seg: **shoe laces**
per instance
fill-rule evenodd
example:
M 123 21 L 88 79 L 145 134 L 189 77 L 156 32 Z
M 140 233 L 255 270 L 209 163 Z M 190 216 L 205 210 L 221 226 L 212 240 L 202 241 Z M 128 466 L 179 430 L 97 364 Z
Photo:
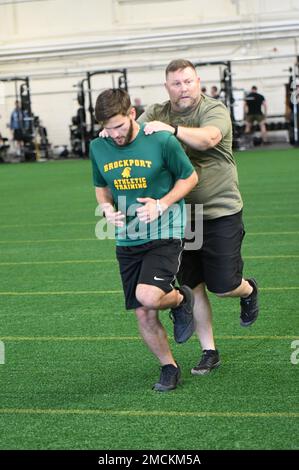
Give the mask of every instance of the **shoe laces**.
M 243 299 L 243 300 L 242 304 L 243 308 L 242 314 L 249 315 L 250 313 L 251 299 L 247 300 L 249 299 Z
M 218 353 L 214 350 L 203 350 L 203 353 L 198 365 L 199 368 L 202 365 L 206 365 L 206 363 L 207 359 L 215 357 L 217 354 Z
M 161 367 L 160 382 L 160 383 L 166 381 L 164 382 L 168 382 L 170 378 L 172 378 L 177 372 L 177 368 L 175 368 L 175 366 L 171 364 L 167 364 L 167 365 Z

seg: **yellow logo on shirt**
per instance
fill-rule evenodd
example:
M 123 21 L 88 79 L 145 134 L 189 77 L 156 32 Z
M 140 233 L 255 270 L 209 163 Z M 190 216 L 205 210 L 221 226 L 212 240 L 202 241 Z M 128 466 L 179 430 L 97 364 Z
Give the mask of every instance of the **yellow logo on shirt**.
M 128 190 L 143 189 L 147 188 L 147 181 L 145 177 L 140 177 L 140 178 L 120 179 L 115 179 L 114 181 L 114 185 L 115 189 L 119 191 Z
M 122 175 L 123 178 L 130 178 L 131 176 L 131 168 L 127 167 L 123 170 L 123 171 L 121 175 Z

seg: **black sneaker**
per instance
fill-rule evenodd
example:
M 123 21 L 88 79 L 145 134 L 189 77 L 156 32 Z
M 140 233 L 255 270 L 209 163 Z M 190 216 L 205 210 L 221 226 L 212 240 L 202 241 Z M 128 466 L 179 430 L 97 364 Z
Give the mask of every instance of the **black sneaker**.
M 203 350 L 203 354 L 198 365 L 193 368 L 192 367 L 191 374 L 196 375 L 204 375 L 209 373 L 215 368 L 219 367 L 220 363 L 220 359 L 218 350 Z
M 252 293 L 248 297 L 240 299 L 241 310 L 240 319 L 240 325 L 244 327 L 249 326 L 255 322 L 258 316 L 259 311 L 258 298 L 258 287 L 256 282 L 254 278 L 246 279 L 253 288 Z
M 193 316 L 194 300 L 194 295 L 192 289 L 187 286 L 181 286 L 179 289 L 183 295 L 184 299 L 181 304 L 177 307 L 171 309 L 170 316 L 174 324 L 174 338 L 177 343 L 184 343 L 191 337 L 194 332 L 195 328 L 195 324 Z
M 161 392 L 166 392 L 172 390 L 176 388 L 180 381 L 181 371 L 179 365 L 175 366 L 171 364 L 168 364 L 161 367 L 161 372 L 159 382 L 157 383 L 153 386 L 153 390 Z

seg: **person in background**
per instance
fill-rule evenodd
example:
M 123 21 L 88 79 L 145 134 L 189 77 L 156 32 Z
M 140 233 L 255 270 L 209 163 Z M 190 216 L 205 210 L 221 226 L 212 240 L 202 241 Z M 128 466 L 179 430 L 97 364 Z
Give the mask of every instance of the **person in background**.
M 220 98 L 220 94 L 219 94 L 217 86 L 212 86 L 211 89 L 211 94 L 210 96 L 215 99 L 219 99 Z
M 139 116 L 144 113 L 145 110 L 141 102 L 141 99 L 139 98 L 135 98 L 134 101 L 134 106 L 136 113 L 136 118 L 137 120 Z
M 10 119 L 10 128 L 12 132 L 14 142 L 16 143 L 17 155 L 21 155 L 21 152 L 24 145 L 23 126 L 23 117 L 24 119 L 23 113 L 20 106 L 20 102 L 17 100 L 15 103 L 15 107 L 11 114 Z
M 266 145 L 268 142 L 266 124 L 267 108 L 267 104 L 264 96 L 258 93 L 257 90 L 258 90 L 256 86 L 252 86 L 251 92 L 247 94 L 244 105 L 245 115 L 245 134 L 251 133 L 252 127 L 255 123 L 259 124 L 261 133 L 262 141 Z

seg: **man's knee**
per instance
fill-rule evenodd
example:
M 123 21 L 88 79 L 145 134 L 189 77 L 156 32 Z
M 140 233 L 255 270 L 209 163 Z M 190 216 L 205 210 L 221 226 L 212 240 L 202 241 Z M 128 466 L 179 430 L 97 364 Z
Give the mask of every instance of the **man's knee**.
M 161 290 L 154 286 L 146 285 L 142 284 L 138 284 L 136 290 L 136 294 L 135 294 L 137 299 L 142 305 L 143 306 L 148 309 L 153 309 L 155 310 L 159 309 L 161 301 L 161 297 L 163 296 L 163 292 Z
M 267 128 L 266 130 L 266 125 L 265 121 L 264 121 L 260 123 L 260 128 L 262 132 L 266 132 Z

